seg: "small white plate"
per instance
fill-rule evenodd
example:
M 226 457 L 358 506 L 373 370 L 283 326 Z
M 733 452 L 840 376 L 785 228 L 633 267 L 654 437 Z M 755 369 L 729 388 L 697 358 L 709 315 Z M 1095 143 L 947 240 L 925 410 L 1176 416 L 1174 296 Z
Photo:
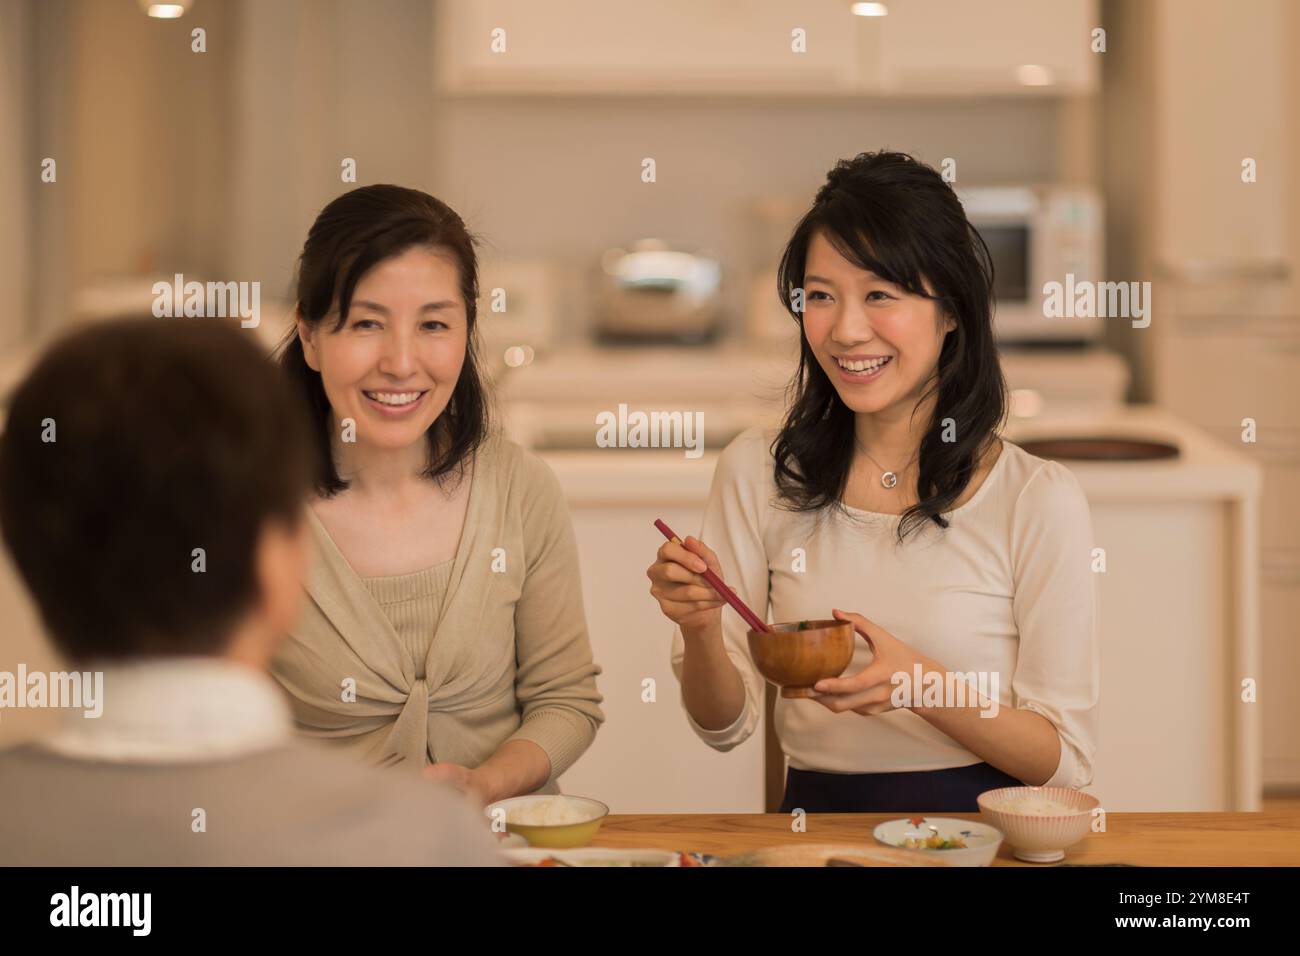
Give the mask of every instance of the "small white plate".
M 932 854 L 947 861 L 950 865 L 971 867 L 988 866 L 996 856 L 1004 835 L 996 828 L 982 823 L 949 817 L 915 817 L 890 821 L 878 825 L 873 832 L 874 839 L 886 845 L 915 852 Z M 963 848 L 938 850 L 905 847 L 904 842 L 908 837 L 924 839 L 936 833 L 946 839 L 961 837 L 967 845 Z

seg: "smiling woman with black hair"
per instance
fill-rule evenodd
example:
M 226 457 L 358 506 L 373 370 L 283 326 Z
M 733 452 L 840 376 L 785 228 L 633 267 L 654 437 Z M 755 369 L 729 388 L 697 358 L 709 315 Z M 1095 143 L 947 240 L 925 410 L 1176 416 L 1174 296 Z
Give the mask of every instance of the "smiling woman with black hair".
M 648 573 L 652 593 L 676 628 L 672 658 L 691 726 L 710 746 L 727 751 L 752 735 L 763 708 L 763 683 L 748 652 L 744 622 L 727 612 L 701 573 L 706 567 L 723 576 L 745 602 L 781 622 L 824 617 L 829 607 L 862 636 L 846 676 L 817 682 L 814 699 L 777 699 L 775 726 L 789 763 L 784 808 L 811 811 L 973 811 L 981 791 L 1020 784 L 1083 787 L 1093 778 L 1099 676 L 1089 506 L 1072 472 L 999 438 L 1007 401 L 992 330 L 992 268 L 987 249 L 948 184 L 933 169 L 904 154 L 880 151 L 837 163 L 794 232 L 778 270 L 781 296 L 801 331 L 801 355 L 785 420 L 779 431 L 746 431 L 723 452 L 715 472 L 700 539 L 664 543 Z M 900 697 L 919 674 L 922 688 L 961 685 L 961 695 Z
M 543 461 L 490 428 L 476 345 L 478 281 L 474 240 L 455 211 L 425 192 L 393 185 L 370 185 L 344 193 L 321 210 L 306 239 L 297 276 L 297 323 L 284 345 L 280 361 L 313 411 L 316 443 L 315 491 L 306 515 L 319 558 L 307 579 L 308 607 L 272 668 L 292 699 L 298 728 L 378 764 L 397 763 L 462 787 L 485 802 L 535 791 L 557 793 L 557 778 L 588 748 L 603 718 L 583 607 L 575 539 L 559 482 Z

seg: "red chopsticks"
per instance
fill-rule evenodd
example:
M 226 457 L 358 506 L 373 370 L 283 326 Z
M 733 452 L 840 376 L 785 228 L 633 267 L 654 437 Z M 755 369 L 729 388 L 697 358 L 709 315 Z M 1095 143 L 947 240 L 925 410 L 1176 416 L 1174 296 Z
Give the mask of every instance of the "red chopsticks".
M 736 610 L 749 625 L 752 629 L 767 632 L 771 630 L 770 626 L 759 618 L 711 569 L 705 569 L 703 576 L 722 598 Z M 669 540 L 680 544 L 684 542 L 660 519 L 656 519 L 653 525 Z

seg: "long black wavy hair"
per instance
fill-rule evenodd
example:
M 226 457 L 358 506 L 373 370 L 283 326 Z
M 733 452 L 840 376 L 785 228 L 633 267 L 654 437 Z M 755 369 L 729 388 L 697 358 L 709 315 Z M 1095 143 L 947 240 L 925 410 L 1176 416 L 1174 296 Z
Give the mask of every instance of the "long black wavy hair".
M 804 335 L 802 310 L 796 308 L 796 290 L 802 290 L 808 249 L 812 237 L 821 232 L 845 258 L 914 294 L 932 299 L 957 323 L 943 341 L 934 380 L 916 405 L 937 392 L 935 408 L 920 445 L 917 503 L 905 511 L 897 529 L 899 543 L 930 522 L 945 529 L 949 523 L 942 513 L 964 492 L 982 457 L 1004 425 L 1007 407 L 1006 388 L 993 336 L 993 266 L 986 244 L 967 218 L 957 195 L 935 170 L 905 153 L 880 151 L 837 162 L 788 242 L 777 272 L 782 303 L 801 329 L 800 363 L 788 390 L 790 401 L 781 429 L 772 446 L 780 505 L 794 511 L 820 511 L 830 506 L 840 508 L 854 453 L 854 412 L 842 401 Z M 955 441 L 943 441 L 946 420 L 952 420 Z
M 448 253 L 458 266 L 460 291 L 467 313 L 467 349 L 461 372 L 448 404 L 426 433 L 430 462 L 424 477 L 437 480 L 463 475 L 465 461 L 485 439 L 489 426 L 489 403 L 481 375 L 476 330 L 478 279 L 475 241 L 457 212 L 427 193 L 394 185 L 381 184 L 359 187 L 337 197 L 324 207 L 310 229 L 300 257 L 296 279 L 296 298 L 303 321 L 317 329 L 334 310 L 338 315 L 330 330 L 335 333 L 345 326 L 354 289 L 365 273 L 382 261 L 421 245 Z M 315 441 L 315 482 L 317 494 L 328 497 L 347 487 L 333 461 L 330 430 L 331 408 L 319 374 L 308 366 L 296 327 L 290 330 L 278 349 L 278 362 L 305 398 L 311 411 Z

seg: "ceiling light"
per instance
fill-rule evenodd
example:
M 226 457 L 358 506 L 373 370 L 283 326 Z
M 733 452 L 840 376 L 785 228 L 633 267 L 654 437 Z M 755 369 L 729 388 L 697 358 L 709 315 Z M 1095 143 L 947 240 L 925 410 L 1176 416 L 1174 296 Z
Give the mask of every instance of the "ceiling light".
M 163 19 L 173 19 L 182 17 L 192 4 L 192 0 L 170 0 L 170 2 L 155 2 L 155 0 L 139 0 L 139 6 L 149 17 Z

